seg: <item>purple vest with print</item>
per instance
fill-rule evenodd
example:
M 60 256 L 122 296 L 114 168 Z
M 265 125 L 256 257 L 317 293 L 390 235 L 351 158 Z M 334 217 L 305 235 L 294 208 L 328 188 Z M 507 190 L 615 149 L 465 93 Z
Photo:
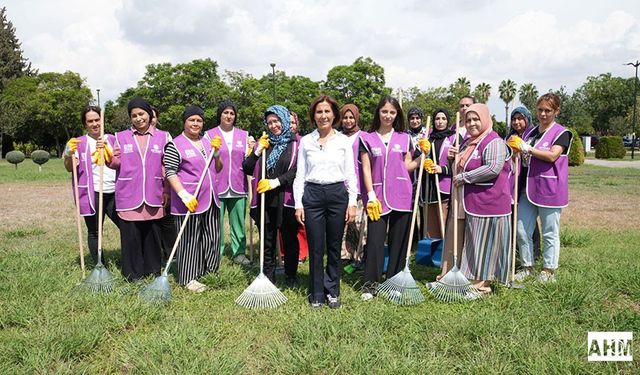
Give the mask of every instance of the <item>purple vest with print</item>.
M 553 208 L 560 208 L 568 206 L 568 149 L 566 153 L 559 156 L 554 163 L 543 161 L 531 156 L 527 177 L 526 190 L 527 196 L 530 202 L 537 206 Z M 555 141 L 567 130 L 561 125 L 557 123 L 553 123 L 550 128 L 546 130 L 542 136 L 533 147 L 539 150 L 550 151 Z M 525 133 L 524 140 L 528 140 L 531 133 L 536 127 Z
M 376 131 L 368 133 L 362 134 L 362 140 L 368 152 L 371 168 L 371 173 L 373 189 L 382 206 L 382 214 L 388 214 L 391 210 L 402 211 L 411 211 L 412 196 L 413 192 L 411 179 L 404 162 L 406 153 L 409 152 L 411 141 L 409 135 L 406 133 L 393 132 L 387 147 L 384 143 Z M 367 194 L 362 195 L 364 206 L 367 202 Z
M 261 157 L 257 161 L 254 169 L 252 183 L 252 197 L 250 207 L 252 208 L 256 208 L 258 204 L 257 184 L 260 179 L 260 174 L 261 158 L 265 155 L 264 151 Z M 292 185 L 285 187 L 284 190 L 283 205 L 286 207 L 295 208 L 294 200 L 293 195 L 293 189 Z M 296 137 L 294 142 L 291 143 L 292 150 L 291 159 L 287 170 L 290 170 L 297 162 L 297 157 L 299 144 L 301 137 Z
M 78 137 L 78 152 L 79 160 L 77 169 L 78 181 L 78 189 L 80 212 L 80 216 L 91 216 L 96 213 L 95 190 L 93 179 L 92 162 L 92 156 L 89 149 L 89 144 L 87 141 L 87 135 Z M 105 138 L 112 150 L 115 141 L 115 137 L 109 134 L 105 134 Z M 75 203 L 75 189 L 73 189 L 74 180 L 72 175 L 72 187 Z
M 248 189 L 246 177 L 242 170 L 242 166 L 247 150 L 247 144 L 248 132 L 234 127 L 233 132 L 232 149 L 229 149 L 225 141 L 219 126 L 206 131 L 206 137 L 210 140 L 217 135 L 221 137 L 222 141 L 220 152 L 220 157 L 223 163 L 223 169 L 217 174 L 216 181 L 216 190 L 220 196 L 226 193 L 230 187 L 235 193 L 242 194 L 246 194 Z
M 440 151 L 438 157 L 437 164 L 444 167 L 448 166 L 448 150 L 453 144 L 455 140 L 455 134 L 452 135 L 444 139 L 441 145 Z M 445 175 L 441 174 L 438 176 L 439 180 L 439 184 L 440 192 L 444 194 L 450 194 L 451 190 L 451 175 Z
M 465 212 L 475 216 L 486 217 L 505 216 L 511 214 L 511 198 L 510 179 L 511 164 L 505 161 L 497 177 L 489 181 L 463 185 L 463 204 Z M 464 172 L 475 170 L 483 165 L 482 155 L 488 145 L 492 142 L 499 142 L 502 147 L 507 147 L 501 137 L 494 130 L 482 139 L 472 154 L 466 162 Z
M 153 135 L 149 136 L 146 152 L 142 155 L 131 129 L 116 133 L 116 140 L 119 145 L 121 163 L 116 172 L 116 211 L 126 211 L 135 209 L 144 204 L 155 207 L 161 207 L 164 183 L 162 161 L 165 146 L 169 137 L 167 133 L 156 128 Z
M 172 141 L 180 155 L 181 161 L 177 172 L 177 176 L 185 189 L 191 194 L 194 194 L 200 178 L 205 170 L 207 160 L 211 152 L 211 147 L 208 139 L 203 138 L 202 144 L 204 148 L 206 156 L 188 139 L 182 133 Z M 203 213 L 211 207 L 211 200 L 213 195 L 217 200 L 217 194 L 213 191 L 214 187 L 213 183 L 214 179 L 211 175 L 210 170 L 207 171 L 199 192 L 196 198 L 198 203 L 195 214 Z M 171 213 L 175 215 L 186 215 L 188 210 L 176 192 L 172 188 L 171 197 Z
M 364 186 L 364 181 L 362 177 L 361 166 L 361 161 L 359 156 L 360 144 L 361 137 L 366 133 L 360 130 L 349 138 L 353 142 L 352 145 L 354 160 L 354 169 L 356 176 L 357 183 L 356 185 L 358 189 L 358 194 L 362 195 L 366 195 L 366 189 Z

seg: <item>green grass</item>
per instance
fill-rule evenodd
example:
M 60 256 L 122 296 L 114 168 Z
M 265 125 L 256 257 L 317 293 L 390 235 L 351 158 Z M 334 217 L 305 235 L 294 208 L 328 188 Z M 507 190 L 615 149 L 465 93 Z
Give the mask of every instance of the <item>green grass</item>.
M 27 158 L 21 163 L 16 166 L 7 162 L 5 159 L 0 160 L 0 183 L 20 182 L 29 183 L 36 183 L 54 181 L 69 181 L 70 175 L 65 169 L 63 165 L 63 160 L 58 158 L 52 158 L 46 163 L 42 165 L 42 172 L 38 172 L 38 165 L 34 163 L 31 159 Z
M 463 304 L 444 304 L 431 299 L 423 287 L 427 302 L 417 306 L 399 308 L 379 298 L 367 304 L 359 300 L 360 275 L 344 275 L 342 286 L 343 309 L 335 311 L 327 309 L 311 310 L 306 301 L 306 288 L 284 291 L 290 301 L 275 311 L 247 311 L 235 305 L 234 300 L 256 276 L 256 269 L 245 269 L 224 258 L 219 275 L 209 275 L 203 280 L 211 289 L 200 296 L 189 293 L 172 282 L 173 302 L 165 307 L 148 306 L 136 298 L 140 285 L 119 281 L 115 294 L 92 296 L 75 287 L 80 278 L 74 222 L 70 213 L 60 213 L 59 225 L 53 228 L 36 225 L 0 232 L 0 373 L 127 373 L 370 374 L 444 373 L 503 374 L 596 374 L 639 373 L 638 357 L 633 363 L 587 363 L 587 331 L 640 331 L 640 231 L 605 229 L 588 231 L 582 228 L 563 227 L 561 263 L 556 284 L 546 286 L 527 281 L 525 290 L 510 290 L 499 286 L 494 294 L 480 301 Z M 584 189 L 605 193 L 635 193 L 640 171 L 588 167 L 571 168 L 572 192 Z M 109 236 L 106 241 L 107 262 L 119 278 L 117 237 Z M 437 269 L 412 264 L 413 275 L 420 283 L 434 279 Z M 594 182 L 594 175 L 606 174 L 616 185 Z M 307 264 L 301 266 L 302 285 L 307 285 Z M 51 179 L 68 180 L 68 174 L 52 172 Z M 10 181 L 7 170 L 0 166 L 0 181 Z

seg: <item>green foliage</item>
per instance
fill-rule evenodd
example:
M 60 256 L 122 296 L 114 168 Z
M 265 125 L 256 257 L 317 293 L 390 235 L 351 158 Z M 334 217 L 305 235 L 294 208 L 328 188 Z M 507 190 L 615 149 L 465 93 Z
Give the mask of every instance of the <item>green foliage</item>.
M 444 87 L 429 88 L 423 91 L 416 87 L 413 87 L 405 91 L 405 99 L 403 103 L 403 108 L 409 108 L 413 106 L 423 109 L 425 115 L 430 116 L 437 108 L 446 108 L 452 116 L 451 123 L 455 122 L 455 114 L 457 111 L 458 98 L 450 92 L 448 88 Z
M 0 58 L 0 91 L 2 91 L 6 82 L 12 79 L 33 73 L 31 66 L 23 56 L 23 52 L 21 49 L 21 44 L 16 36 L 16 30 L 12 23 L 7 18 L 5 6 L 0 9 L 0 56 L 3 58 Z
M 451 95 L 457 99 L 460 99 L 461 97 L 471 95 L 471 84 L 469 80 L 465 77 L 458 77 L 454 83 L 449 86 L 449 91 Z
M 514 81 L 508 79 L 500 82 L 499 88 L 499 94 L 502 101 L 505 102 L 505 123 L 508 124 L 509 122 L 509 105 L 514 99 L 516 95 L 516 85 Z
M 31 157 L 32 161 L 40 166 L 48 162 L 50 158 L 50 153 L 44 150 L 36 150 L 31 153 Z
M 561 109 L 556 121 L 574 129 L 581 135 L 590 135 L 594 133 L 593 124 L 593 118 L 588 110 L 588 105 L 582 92 L 577 91 L 570 95 L 566 92 L 563 85 L 559 90 L 554 91 L 561 99 Z M 536 111 L 532 110 L 532 113 L 536 114 Z
M 17 169 L 17 164 L 23 162 L 25 158 L 25 154 L 20 151 L 15 150 L 8 152 L 6 155 L 6 159 L 9 163 L 14 164 L 16 169 Z
M 482 82 L 476 86 L 473 92 L 473 96 L 475 97 L 478 102 L 486 104 L 490 96 L 491 90 L 491 85 L 487 83 Z
M 572 143 L 568 156 L 568 160 L 569 166 L 581 166 L 584 162 L 585 156 L 584 147 L 581 139 L 577 131 L 573 128 L 569 128 L 573 136 Z
M 13 146 L 14 150 L 22 151 L 27 157 L 30 157 L 31 153 L 38 148 L 38 146 L 30 142 L 24 143 L 19 143 L 13 142 Z
M 634 98 L 633 93 L 633 88 L 634 78 L 627 79 L 619 77 L 613 77 L 610 72 L 596 77 L 590 76 L 587 80 L 581 87 L 577 89 L 575 94 L 580 101 L 584 104 L 584 111 L 590 115 L 593 120 L 593 128 L 602 135 L 621 135 L 620 130 L 611 128 L 612 118 L 619 116 L 625 116 L 633 105 Z M 626 128 L 630 131 L 630 127 Z
M 351 103 L 357 105 L 360 110 L 361 116 L 361 127 L 366 129 L 370 125 L 373 118 L 373 113 L 381 96 L 391 93 L 391 89 L 385 87 L 384 68 L 376 63 L 370 58 L 359 57 L 350 65 L 341 65 L 333 67 L 328 73 L 324 86 L 326 93 L 333 96 L 341 105 Z
M 623 144 L 622 137 L 618 136 L 604 136 L 601 137 L 597 146 L 595 154 L 596 158 L 601 159 L 609 159 L 613 158 L 622 159 L 626 154 L 626 150 Z
M 533 83 L 524 83 L 520 88 L 518 92 L 518 97 L 520 102 L 528 109 L 532 112 L 532 114 L 536 112 L 536 104 L 538 97 L 538 91 L 536 87 Z
M 493 116 L 492 114 L 493 126 L 493 130 L 495 131 L 503 138 L 506 136 L 507 132 L 507 128 L 505 123 L 501 121 L 497 121 L 494 114 Z

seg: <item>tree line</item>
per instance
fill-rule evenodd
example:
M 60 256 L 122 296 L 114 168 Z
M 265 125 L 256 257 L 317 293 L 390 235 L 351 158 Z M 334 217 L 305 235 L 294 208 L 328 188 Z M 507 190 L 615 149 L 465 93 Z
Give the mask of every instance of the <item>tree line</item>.
M 238 125 L 256 136 L 262 131 L 262 113 L 268 107 L 276 102 L 299 114 L 301 131 L 306 134 L 311 128 L 307 113 L 309 104 L 318 94 L 325 93 L 334 96 L 340 104 L 355 103 L 361 110 L 361 121 L 367 128 L 380 95 L 393 94 L 402 98 L 404 108 L 419 107 L 427 114 L 438 108 L 444 108 L 455 114 L 459 97 L 472 94 L 480 102 L 486 103 L 491 95 L 492 87 L 490 83 L 480 82 L 474 85 L 464 76 L 447 86 L 423 88 L 415 87 L 395 91 L 386 86 L 384 68 L 369 57 L 358 57 L 352 64 L 332 67 L 324 80 L 316 81 L 304 76 L 288 74 L 281 70 L 255 77 L 242 71 L 227 70 L 221 73 L 217 62 L 209 58 L 178 64 L 165 63 L 148 65 L 144 75 L 135 86 L 124 90 L 115 100 L 104 103 L 107 132 L 114 132 L 130 126 L 125 104 L 134 96 L 146 97 L 158 110 L 160 126 L 176 136 L 182 129 L 181 112 L 187 104 L 195 104 L 204 107 L 208 127 L 214 126 L 217 103 L 229 98 L 238 104 Z M 0 138 L 4 133 L 3 152 L 13 147 L 6 139 L 19 143 L 33 143 L 45 149 L 54 149 L 60 154 L 67 139 L 82 133 L 83 128 L 78 115 L 81 108 L 89 104 L 97 104 L 93 92 L 87 85 L 85 79 L 73 71 L 38 73 L 23 56 L 13 27 L 2 8 L 0 14 Z M 575 129 L 581 134 L 622 135 L 631 132 L 634 78 L 617 77 L 606 73 L 591 77 L 570 95 L 563 86 L 554 91 L 564 100 L 558 121 Z M 505 104 L 505 114 L 495 113 L 494 118 L 497 130 L 504 131 L 516 99 L 535 113 L 535 103 L 540 93 L 534 83 L 529 82 L 518 85 L 510 79 L 504 79 L 498 86 L 499 97 Z

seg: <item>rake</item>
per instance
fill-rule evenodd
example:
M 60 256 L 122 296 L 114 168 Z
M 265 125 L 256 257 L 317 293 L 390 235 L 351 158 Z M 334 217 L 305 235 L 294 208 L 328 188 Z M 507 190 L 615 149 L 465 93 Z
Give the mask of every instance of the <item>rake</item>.
M 523 289 L 525 288 L 524 284 L 516 283 L 515 278 L 515 270 L 516 248 L 517 223 L 518 193 L 518 183 L 520 168 L 520 159 L 516 153 L 514 156 L 515 163 L 514 182 L 514 190 L 513 194 L 514 198 L 513 213 L 512 234 L 511 243 L 511 254 L 512 258 L 510 274 L 510 281 L 508 287 L 512 289 Z
M 77 172 L 78 162 L 72 154 L 72 172 L 73 178 L 75 199 L 76 213 L 76 219 L 78 238 L 79 248 L 80 264 L 82 272 L 82 280 L 86 277 L 85 265 L 84 260 L 84 254 L 82 232 L 80 220 L 80 207 L 79 200 L 78 179 Z
M 405 261 L 405 266 L 403 270 L 379 285 L 378 289 L 378 293 L 387 298 L 390 302 L 401 305 L 414 305 L 424 302 L 424 297 L 413 277 L 409 268 L 409 264 L 411 253 L 412 241 L 417 217 L 419 196 L 421 190 L 422 178 L 424 170 L 424 154 L 421 154 L 414 201 L 407 247 L 407 253 Z M 429 133 L 431 118 L 430 115 L 427 119 L 426 134 Z
M 190 218 L 191 214 L 188 210 L 182 223 L 168 259 L 162 274 L 156 278 L 153 282 L 142 288 L 139 292 L 139 298 L 151 304 L 168 304 L 171 300 L 172 295 L 168 277 L 168 271 L 172 262 L 189 218 Z M 201 175 L 195 190 L 194 195 L 196 197 L 198 196 L 200 189 L 214 156 L 214 150 L 211 150 L 210 154 L 207 159 L 205 167 Z
M 260 204 L 260 272 L 256 279 L 251 283 L 235 301 L 240 306 L 250 309 L 255 309 L 276 308 L 286 302 L 287 298 L 267 277 L 263 272 L 264 260 L 264 231 L 265 209 L 265 193 L 262 193 Z M 266 175 L 266 150 L 264 150 L 261 159 L 261 175 L 264 179 Z
M 437 299 L 443 302 L 459 302 L 476 299 L 480 297 L 480 293 L 469 281 L 459 269 L 457 265 L 458 234 L 458 187 L 454 184 L 452 200 L 453 210 L 453 254 L 454 266 L 441 279 L 430 284 L 430 293 Z M 459 113 L 457 113 L 456 120 L 455 145 L 457 150 L 459 146 L 459 136 L 458 132 L 459 126 Z M 457 166 L 458 155 L 454 161 L 454 172 Z
M 99 159 L 101 162 L 99 168 L 99 187 L 98 218 L 98 249 L 97 264 L 87 278 L 82 281 L 83 286 L 94 293 L 108 293 L 112 292 L 115 283 L 115 279 L 111 272 L 103 265 L 102 261 L 103 217 L 103 187 L 104 165 L 105 161 L 104 154 L 104 148 L 99 148 Z M 100 123 L 100 135 L 101 139 L 104 139 L 104 109 L 102 109 Z

